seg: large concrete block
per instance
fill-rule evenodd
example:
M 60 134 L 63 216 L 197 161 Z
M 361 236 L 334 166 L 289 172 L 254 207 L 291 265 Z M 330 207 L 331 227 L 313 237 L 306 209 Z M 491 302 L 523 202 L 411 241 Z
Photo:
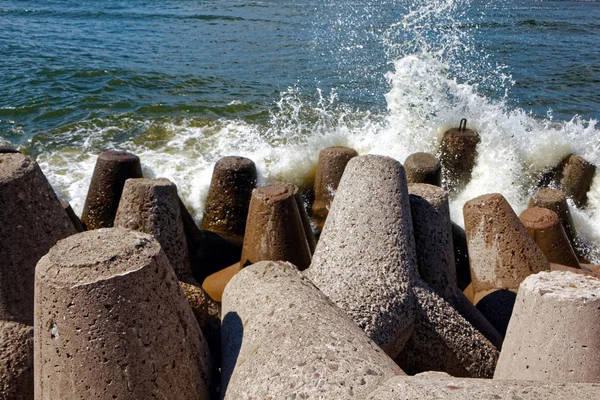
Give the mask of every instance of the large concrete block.
M 473 130 L 466 128 L 467 123 L 467 119 L 462 119 L 459 128 L 454 128 L 449 130 L 444 133 L 440 146 L 440 162 L 442 167 L 443 181 L 443 187 L 451 193 L 457 192 L 463 189 L 470 181 L 472 170 L 475 164 L 477 153 L 477 146 L 480 141 L 480 137 L 478 133 Z
M 177 278 L 158 242 L 150 235 L 120 228 L 92 230 L 59 241 L 38 263 L 36 271 L 34 342 L 34 379 L 36 399 L 151 399 L 207 399 L 210 364 L 210 355 L 197 322 L 179 286 Z
M 34 396 L 33 383 L 33 327 L 9 321 L 0 321 L 0 399 L 5 400 L 33 400 Z
M 0 320 L 8 320 L 33 325 L 34 276 L 36 263 L 59 240 L 75 233 L 75 229 L 38 165 L 32 158 L 18 153 L 0 154 Z
M 596 166 L 579 156 L 571 154 L 561 162 L 561 171 L 558 177 L 560 186 L 564 191 L 567 197 L 571 198 L 578 207 L 584 207 L 587 202 L 587 193 L 589 190 L 596 170 Z
M 379 347 L 365 336 L 363 331 L 325 296 L 291 264 L 280 262 L 260 262 L 245 268 L 232 279 L 226 288 L 223 297 L 222 341 L 223 359 L 223 375 L 222 396 L 226 399 L 286 399 L 317 398 L 334 400 L 339 399 L 363 399 L 387 379 L 403 372 Z
M 555 383 L 576 382 L 600 382 L 600 279 L 568 272 L 542 272 L 528 278 L 521 284 L 494 379 L 536 380 Z
M 398 376 L 391 378 L 368 396 L 366 400 L 488 400 L 492 399 L 501 400 L 540 400 L 544 399 L 563 400 L 594 400 L 600 398 L 600 385 L 594 384 L 574 384 L 544 383 L 529 381 L 498 381 L 486 379 L 469 379 L 452 377 L 446 374 L 437 372 L 428 372 L 413 377 L 405 376 Z
M 191 275 L 189 256 L 184 230 L 179 197 L 178 197 L 176 185 L 167 179 L 141 179 L 129 179 L 125 183 L 114 223 L 115 227 L 130 229 L 150 234 L 159 242 L 179 280 L 185 281 L 189 279 Z
M 85 224 L 86 229 L 91 230 L 101 228 L 112 227 L 123 189 L 126 180 L 132 178 L 142 178 L 141 164 L 139 158 L 133 154 L 121 151 L 109 151 L 101 153 L 98 157 L 84 205 L 81 221 Z
M 437 186 L 441 186 L 441 165 L 438 159 L 433 154 L 419 152 L 409 155 L 404 162 L 404 166 L 406 173 L 408 184 L 417 183 L 423 183 Z
M 398 354 L 412 333 L 414 328 L 415 302 L 410 289 L 418 275 L 409 199 L 404 170 L 400 163 L 388 157 L 372 155 L 354 157 L 349 161 L 341 180 L 313 258 L 311 266 L 305 273 L 334 303 L 347 312 L 354 321 L 379 345 L 393 358 Z

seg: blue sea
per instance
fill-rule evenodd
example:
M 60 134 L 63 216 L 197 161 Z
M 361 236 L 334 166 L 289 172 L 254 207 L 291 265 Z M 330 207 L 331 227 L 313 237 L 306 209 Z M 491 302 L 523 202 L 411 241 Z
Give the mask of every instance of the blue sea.
M 600 2 L 505 0 L 350 0 L 194 1 L 190 0 L 20 1 L 0 0 L 0 144 L 11 144 L 36 158 L 60 197 L 81 211 L 97 153 L 117 148 L 139 154 L 146 176 L 171 178 L 196 218 L 200 219 L 214 162 L 224 155 L 242 155 L 256 161 L 261 183 L 288 182 L 307 187 L 312 183 L 318 151 L 331 145 L 347 145 L 361 153 L 386 154 L 401 161 L 415 151 L 436 152 L 442 133 L 465 117 L 482 138 L 471 184 L 451 199 L 452 219 L 461 224 L 464 201 L 484 193 L 501 192 L 517 212 L 524 209 L 538 175 L 573 152 L 600 166 Z M 600 243 L 600 177 L 595 177 L 586 210 L 571 209 L 578 229 L 586 238 Z

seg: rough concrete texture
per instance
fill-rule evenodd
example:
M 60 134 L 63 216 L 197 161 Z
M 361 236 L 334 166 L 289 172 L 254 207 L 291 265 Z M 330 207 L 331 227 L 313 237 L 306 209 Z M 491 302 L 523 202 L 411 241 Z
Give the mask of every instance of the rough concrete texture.
M 600 279 L 568 272 L 542 272 L 528 278 L 521 284 L 494 379 L 535 380 L 560 383 L 571 382 L 600 382 Z
M 437 158 L 432 154 L 419 152 L 409 155 L 404 162 L 404 166 L 408 183 L 423 183 L 437 186 L 441 186 L 441 164 Z
M 36 271 L 36 309 L 34 329 L 34 379 L 36 399 L 207 399 L 210 365 L 210 354 L 194 315 L 181 290 L 176 276 L 158 242 L 151 235 L 119 228 L 83 232 L 60 241 L 38 263 Z
M 75 213 L 69 203 L 63 200 L 60 200 L 61 205 L 71 221 L 75 229 L 78 233 L 85 231 L 80 219 L 79 218 Z
M 155 237 L 168 258 L 179 280 L 187 280 L 191 275 L 189 257 L 178 195 L 176 185 L 167 179 L 142 179 L 130 179 L 126 181 L 114 223 L 115 227 L 130 229 L 146 233 Z
M 532 195 L 529 201 L 528 208 L 539 207 L 549 209 L 557 214 L 572 244 L 574 244 L 577 236 L 571 214 L 563 191 L 559 189 L 544 187 L 536 190 Z
M 476 303 L 486 293 L 495 289 L 508 289 L 516 291 L 523 280 L 529 275 L 549 269 L 549 262 L 534 241 L 508 203 L 501 194 L 494 193 L 480 196 L 465 203 L 463 210 L 471 270 L 471 275 Z
M 502 338 L 495 328 L 488 322 L 462 292 L 457 285 L 456 272 L 454 261 L 454 248 L 452 238 L 452 230 L 447 192 L 439 187 L 427 184 L 412 184 L 408 186 L 410 197 L 410 206 L 413 224 L 419 272 L 422 279 L 440 296 L 450 303 L 460 314 L 497 347 L 501 346 Z
M 585 267 L 585 265 L 582 265 L 582 268 L 573 268 L 568 266 L 557 264 L 551 263 L 550 266 L 550 270 L 553 271 L 566 271 L 571 272 L 577 274 L 586 275 L 595 277 L 600 278 L 600 271 L 591 270 Z
M 451 193 L 457 192 L 466 186 L 470 180 L 473 167 L 474 167 L 477 153 L 476 147 L 480 141 L 480 137 L 478 133 L 470 129 L 466 129 L 466 120 L 465 127 L 455 128 L 449 130 L 444 133 L 440 146 L 440 162 L 442 167 L 443 181 L 443 187 Z
M 470 267 L 469 263 L 467 239 L 464 229 L 452 221 L 452 234 L 454 249 L 454 254 L 456 270 L 457 285 L 461 290 L 465 290 L 471 283 Z
M 417 283 L 412 289 L 417 301 L 415 325 L 414 332 L 401 352 L 395 359 L 399 366 L 409 374 L 433 370 L 447 372 L 454 376 L 492 378 L 498 357 L 498 352 L 495 346 L 490 342 L 454 309 L 452 305 L 438 295 L 423 283 Z
M 414 326 L 414 300 L 410 288 L 418 276 L 416 256 L 409 200 L 404 170 L 400 163 L 388 157 L 372 155 L 354 157 L 349 162 L 339 185 L 310 267 L 305 273 L 325 295 L 341 308 L 379 345 L 393 358 L 397 355 L 412 333 Z
M 595 174 L 596 167 L 579 156 L 571 154 L 561 162 L 561 172 L 559 176 L 559 182 L 560 186 L 564 191 L 566 196 L 572 199 L 575 204 L 579 207 L 584 207 L 587 202 L 587 193 L 590 189 L 593 178 Z
M 32 400 L 34 397 L 33 382 L 33 327 L 9 321 L 0 321 L 0 400 Z
M 301 271 L 309 267 L 311 259 L 311 254 L 295 195 L 297 188 L 292 185 L 269 185 L 254 190 L 250 203 L 246 232 L 244 238 L 241 261 L 241 267 L 260 261 L 288 261 L 295 264 Z
M 223 360 L 223 376 L 222 395 L 226 399 L 363 399 L 387 379 L 403 372 L 379 347 L 365 336 L 363 331 L 325 296 L 291 264 L 282 262 L 260 262 L 244 269 L 231 280 L 223 296 L 222 342 Z
M 33 325 L 34 275 L 36 262 L 59 240 L 75 233 L 75 229 L 62 207 L 53 190 L 37 164 L 32 158 L 18 153 L 0 154 L 0 320 L 8 320 Z
M 317 229 L 321 232 L 329 211 L 331 202 L 333 199 L 346 166 L 350 160 L 359 155 L 356 151 L 350 148 L 341 146 L 327 148 L 322 150 L 319 154 L 314 186 L 315 196 L 312 208 L 313 218 L 317 225 Z
M 126 180 L 132 178 L 142 178 L 142 173 L 140 161 L 138 157 L 130 153 L 119 151 L 107 151 L 100 154 L 97 160 L 85 202 L 81 219 L 87 230 L 91 230 L 101 228 L 112 227 L 123 189 Z
M 251 195 L 256 185 L 257 177 L 256 167 L 253 161 L 243 157 L 229 156 L 222 158 L 215 164 L 208 195 L 205 205 L 202 223 L 202 229 L 221 234 L 241 243 L 244 235 Z
M 536 207 L 524 210 L 519 217 L 526 229 L 547 258 L 549 262 L 554 263 L 561 264 L 575 268 L 580 268 L 578 259 L 565 232 L 563 227 L 557 214 L 549 209 Z
M 571 384 L 545 383 L 529 381 L 500 381 L 485 379 L 477 379 L 455 378 L 443 373 L 435 372 L 428 372 L 413 377 L 403 376 L 397 376 L 391 378 L 368 396 L 367 400 L 483 400 L 544 400 L 548 399 L 559 400 L 592 400 L 600 398 L 600 385 L 594 384 Z

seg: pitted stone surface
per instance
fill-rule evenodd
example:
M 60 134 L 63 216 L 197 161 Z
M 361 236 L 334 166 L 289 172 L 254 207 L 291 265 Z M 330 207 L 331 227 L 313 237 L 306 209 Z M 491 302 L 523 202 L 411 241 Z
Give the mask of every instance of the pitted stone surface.
M 419 152 L 409 155 L 404 162 L 404 167 L 406 171 L 407 179 L 407 183 L 422 183 L 441 186 L 441 165 L 438 159 L 432 154 Z
M 172 399 L 207 399 L 210 367 L 210 356 L 205 342 L 191 309 L 179 287 L 178 281 L 159 243 L 150 235 L 118 228 L 84 232 L 61 241 L 38 263 L 36 271 L 36 309 L 34 331 L 35 399 Z
M 31 157 L 16 153 L 0 154 L 0 320 L 8 320 L 33 325 L 34 279 L 35 264 L 59 240 L 75 233 L 75 229 L 62 207 L 53 190 L 37 164 Z
M 494 379 L 536 380 L 550 382 L 600 382 L 600 279 L 584 275 L 556 271 L 554 272 L 543 272 L 529 277 L 521 284 Z
M 34 397 L 33 384 L 33 327 L 9 321 L 0 321 L 0 399 L 5 400 L 32 400 Z
M 114 226 L 135 230 L 152 235 L 157 239 L 168 258 L 179 280 L 187 280 L 191 275 L 189 256 L 184 230 L 180 202 L 175 184 L 167 179 L 128 179 L 125 184 L 115 219 Z
M 311 267 L 305 272 L 308 278 L 337 305 L 348 313 L 355 322 L 379 345 L 393 358 L 397 355 L 412 332 L 414 325 L 414 300 L 409 290 L 418 275 L 409 199 L 403 166 L 398 162 L 388 157 L 371 155 L 352 158 L 346 167 L 314 255 Z
M 499 400 L 544 400 L 548 399 L 557 400 L 594 400 L 600 398 L 600 385 L 594 384 L 571 384 L 545 383 L 529 381 L 500 381 L 485 379 L 469 379 L 452 377 L 446 374 L 428 372 L 411 377 L 405 376 L 399 376 L 391 378 L 378 389 L 368 396 L 366 400 L 488 400 L 492 399 Z
M 280 262 L 260 262 L 245 268 L 232 279 L 225 289 L 222 306 L 223 392 L 224 399 L 331 399 L 362 399 L 378 387 L 380 383 L 395 375 L 403 373 L 393 361 L 374 343 L 365 336 L 363 331 L 325 296 L 291 264 Z

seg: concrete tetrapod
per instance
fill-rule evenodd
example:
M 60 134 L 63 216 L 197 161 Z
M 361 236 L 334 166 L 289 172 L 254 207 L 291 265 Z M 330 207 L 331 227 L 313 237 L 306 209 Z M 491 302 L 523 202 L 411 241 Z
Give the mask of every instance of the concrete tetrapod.
M 406 173 L 407 181 L 409 184 L 416 183 L 423 183 L 437 186 L 441 186 L 441 165 L 438 159 L 432 154 L 419 152 L 409 155 L 404 162 L 404 166 Z
M 325 295 L 341 308 L 391 357 L 396 357 L 414 330 L 415 300 L 410 290 L 418 275 L 409 199 L 404 170 L 401 164 L 392 158 L 373 155 L 354 157 L 349 161 L 341 180 L 309 269 L 305 273 Z
M 342 146 L 333 146 L 320 151 L 318 161 L 314 187 L 315 195 L 315 199 L 312 206 L 313 216 L 319 231 L 321 231 L 328 215 L 331 202 L 333 199 L 346 166 L 350 160 L 358 155 L 356 151 L 350 148 Z
M 81 219 L 87 230 L 109 227 L 113 227 L 114 219 L 116 214 L 123 189 L 126 180 L 132 178 L 142 178 L 142 173 L 140 160 L 136 155 L 121 151 L 107 151 L 100 154 L 97 160 L 85 202 Z
M 179 197 L 178 197 L 176 185 L 167 179 L 129 179 L 125 183 L 114 223 L 115 227 L 131 229 L 153 235 L 160 244 L 179 280 L 187 281 L 191 275 L 189 256 L 184 230 Z
M 503 338 L 496 330 L 464 295 L 457 285 L 452 229 L 447 193 L 439 187 L 427 184 L 412 184 L 408 186 L 410 197 L 410 205 L 414 231 L 419 273 L 422 279 L 433 288 L 435 292 L 446 300 L 468 321 L 499 349 L 502 343 Z
M 426 372 L 413 377 L 405 376 L 397 376 L 391 378 L 368 396 L 366 400 L 487 400 L 491 399 L 502 400 L 539 400 L 543 399 L 562 400 L 594 400 L 600 398 L 600 385 L 594 384 L 574 384 L 544 383 L 529 381 L 498 381 L 486 379 L 474 379 L 456 378 L 440 372 Z
M 28 325 L 33 325 L 34 283 L 35 267 L 40 258 L 59 240 L 75 233 L 73 226 L 50 185 L 38 165 L 31 157 L 16 153 L 0 154 L 0 307 L 0 319 L 18 322 Z
M 600 382 L 600 279 L 583 275 L 557 271 L 555 272 L 543 272 L 530 276 L 521 284 L 494 379 L 536 380 L 555 383 L 576 382 Z
M 549 209 L 537 207 L 533 207 L 523 211 L 519 217 L 527 230 L 550 263 L 560 264 L 576 268 L 580 268 L 578 259 L 573 249 L 557 214 Z
M 34 338 L 34 382 L 36 399 L 148 399 L 153 398 L 185 400 L 208 399 L 210 357 L 205 341 L 166 256 L 155 239 L 151 235 L 119 228 L 83 232 L 60 241 L 38 263 L 36 271 L 36 284 Z
M 571 154 L 562 161 L 560 167 L 561 171 L 558 177 L 560 186 L 564 191 L 567 197 L 571 198 L 578 207 L 584 207 L 587 202 L 587 192 L 589 191 L 595 173 L 596 167 L 579 156 Z
M 476 157 L 477 153 L 476 148 L 480 141 L 480 137 L 478 133 L 466 127 L 467 120 L 462 118 L 459 128 L 454 128 L 449 130 L 444 133 L 440 146 L 440 162 L 442 167 L 443 181 L 443 187 L 451 193 L 458 192 L 467 185 L 471 177 L 472 170 L 475 164 Z
M 9 321 L 0 321 L 0 399 L 5 400 L 33 400 L 34 396 L 33 383 L 33 327 Z
M 224 399 L 268 399 L 319 398 L 332 400 L 343 399 L 363 399 L 387 379 L 403 372 L 377 345 L 367 338 L 361 330 L 343 311 L 338 308 L 290 263 L 265 261 L 257 263 L 245 268 L 233 278 L 227 286 L 223 295 L 222 339 L 223 367 L 222 395 Z

